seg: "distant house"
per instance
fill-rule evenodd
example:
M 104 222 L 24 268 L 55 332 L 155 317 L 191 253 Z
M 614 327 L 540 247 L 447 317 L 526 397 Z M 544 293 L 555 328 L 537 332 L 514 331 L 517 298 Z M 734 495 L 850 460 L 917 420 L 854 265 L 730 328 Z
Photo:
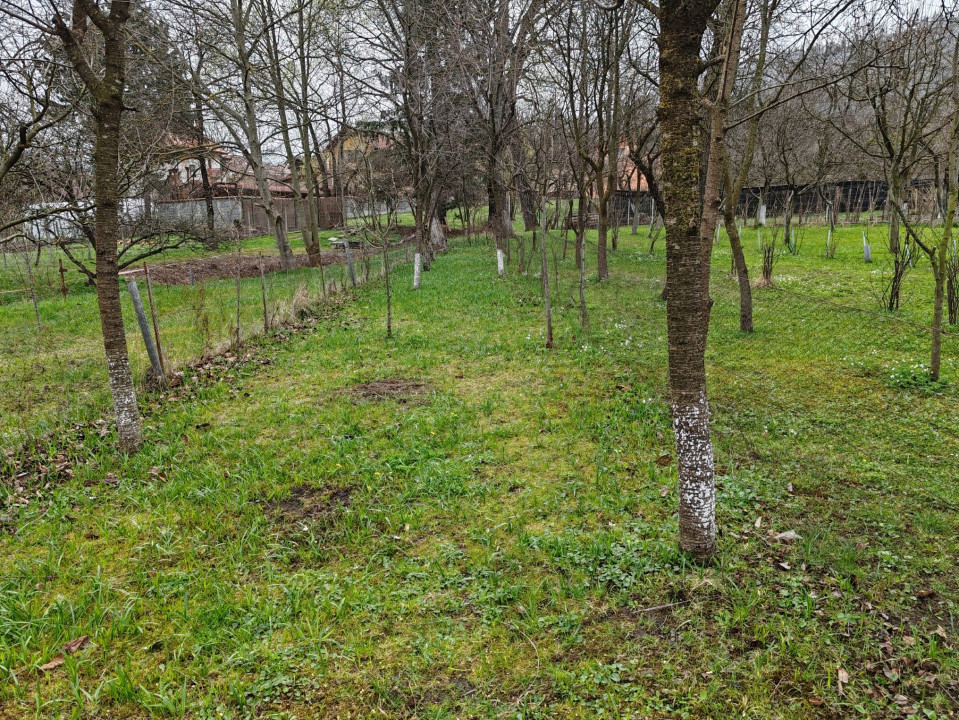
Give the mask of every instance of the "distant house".
M 155 214 L 158 219 L 176 223 L 187 221 L 199 225 L 205 224 L 207 216 L 207 192 L 213 199 L 215 228 L 231 229 L 237 220 L 247 235 L 265 234 L 272 230 L 262 206 L 260 190 L 250 164 L 244 156 L 228 153 L 214 143 L 202 148 L 188 141 L 171 140 L 170 159 L 164 166 L 165 177 L 157 186 L 152 198 Z M 301 203 L 296 202 L 292 173 L 288 165 L 265 165 L 270 192 L 277 210 L 284 216 L 288 231 L 299 231 L 306 220 L 302 215 Z M 329 229 L 342 224 L 342 214 L 339 201 L 316 191 L 314 195 L 320 228 Z M 206 163 L 207 183 L 203 180 L 201 162 Z M 300 196 L 305 199 L 308 194 L 301 181 Z
M 364 189 L 360 184 L 365 172 L 365 161 L 373 155 L 390 151 L 394 146 L 395 142 L 392 136 L 386 130 L 386 124 L 378 122 L 364 122 L 353 128 L 348 129 L 332 137 L 321 152 L 324 166 L 329 169 L 333 178 L 334 194 L 339 194 L 339 184 L 342 183 L 342 194 L 349 196 L 364 195 Z M 340 167 L 340 156 L 342 152 L 342 167 Z

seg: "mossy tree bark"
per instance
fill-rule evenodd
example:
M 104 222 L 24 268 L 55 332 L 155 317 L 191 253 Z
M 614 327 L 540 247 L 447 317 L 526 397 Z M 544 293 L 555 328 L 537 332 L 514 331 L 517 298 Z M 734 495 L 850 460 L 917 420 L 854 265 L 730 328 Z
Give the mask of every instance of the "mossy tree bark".
M 53 31 L 62 40 L 70 62 L 90 94 L 95 133 L 93 155 L 94 190 L 96 206 L 94 212 L 94 239 L 97 298 L 107 366 L 120 447 L 124 452 L 135 452 L 142 446 L 142 430 L 123 323 L 118 274 L 119 212 L 119 156 L 126 69 L 126 27 L 132 9 L 130 0 L 112 0 L 108 11 L 88 0 L 75 0 L 71 27 L 58 13 L 53 20 Z M 87 58 L 83 42 L 90 21 L 102 34 L 102 70 L 96 71 Z
M 700 51 L 708 20 L 719 0 L 664 0 L 659 7 L 660 32 L 657 40 L 659 48 L 660 100 L 658 111 L 662 141 L 663 194 L 667 255 L 667 315 L 669 376 L 679 478 L 679 547 L 701 560 L 708 560 L 716 550 L 714 463 L 710 433 L 704 356 L 709 318 L 709 265 L 712 237 L 703 239 L 700 229 L 700 119 Z

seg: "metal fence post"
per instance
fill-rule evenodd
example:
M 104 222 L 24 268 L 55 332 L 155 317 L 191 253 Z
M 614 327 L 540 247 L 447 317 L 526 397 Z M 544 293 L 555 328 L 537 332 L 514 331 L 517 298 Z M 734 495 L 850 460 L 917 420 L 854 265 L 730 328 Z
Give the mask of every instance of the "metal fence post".
M 144 308 L 137 284 L 132 275 L 126 275 L 125 278 L 137 319 L 150 361 L 153 378 L 160 381 L 165 378 L 160 361 L 158 353 Z

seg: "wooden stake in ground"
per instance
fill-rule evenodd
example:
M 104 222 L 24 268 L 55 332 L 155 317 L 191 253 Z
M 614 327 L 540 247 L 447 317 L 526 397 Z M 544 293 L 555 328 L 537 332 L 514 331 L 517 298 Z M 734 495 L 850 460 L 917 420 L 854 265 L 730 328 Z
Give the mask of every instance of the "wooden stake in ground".
M 66 299 L 67 294 L 67 290 L 64 277 L 66 272 L 63 266 L 62 259 L 59 259 L 59 269 L 60 279 L 61 293 L 64 300 Z
M 239 221 L 234 221 L 237 242 L 236 265 L 236 319 L 235 346 L 239 348 L 241 337 L 240 325 L 241 319 L 241 270 L 240 261 L 242 245 L 242 236 L 241 227 Z
M 264 324 L 264 332 L 269 334 L 270 326 L 270 322 L 268 310 L 266 291 L 265 282 L 264 267 L 261 262 L 259 266 L 261 283 L 261 290 Z
M 348 237 L 344 235 L 343 242 L 343 246 L 345 251 L 349 274 L 352 287 L 356 288 L 356 282 L 354 270 L 354 267 L 350 250 L 350 242 Z
M 388 250 L 389 248 L 389 242 L 384 236 L 383 241 L 383 255 L 387 313 L 387 338 L 391 338 L 392 334 L 392 307 L 391 296 L 390 273 L 390 263 Z
M 144 261 L 145 282 L 148 292 L 148 300 L 150 307 L 153 328 L 160 365 L 165 377 L 165 365 L 163 357 L 161 342 L 157 317 L 152 292 L 152 285 L 148 267 Z
M 541 277 L 543 286 L 547 333 L 546 348 L 553 348 L 553 333 L 551 309 L 547 254 L 546 247 L 547 238 L 546 231 L 546 202 L 545 196 L 542 203 L 540 248 L 541 254 Z
M 24 257 L 27 270 L 28 281 L 33 305 L 38 332 L 42 330 L 42 327 L 39 314 L 37 298 L 35 290 L 34 281 L 30 262 L 29 253 L 24 253 Z
M 153 338 L 136 281 L 132 275 L 126 275 L 125 278 L 137 320 L 145 345 L 151 365 L 151 378 L 155 381 L 161 382 L 165 377 L 156 345 Z

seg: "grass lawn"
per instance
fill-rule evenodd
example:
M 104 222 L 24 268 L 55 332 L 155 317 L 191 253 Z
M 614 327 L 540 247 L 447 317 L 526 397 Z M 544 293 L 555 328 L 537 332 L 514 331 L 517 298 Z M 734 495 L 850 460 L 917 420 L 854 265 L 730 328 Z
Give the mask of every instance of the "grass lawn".
M 371 283 L 307 321 L 192 371 L 172 391 L 144 396 L 146 448 L 134 457 L 117 456 L 110 427 L 93 423 L 41 439 L 6 484 L 0 541 L 0 717 L 374 718 L 751 718 L 954 717 L 959 710 L 956 558 L 959 554 L 959 337 L 945 337 L 944 388 L 911 387 L 910 366 L 927 361 L 931 284 L 925 263 L 910 273 L 903 310 L 881 314 L 873 297 L 885 263 L 880 230 L 872 227 L 874 264 L 862 263 L 860 226 L 841 229 L 836 259 L 823 259 L 824 231 L 806 229 L 800 253 L 777 260 L 774 288 L 755 292 L 757 333 L 739 334 L 736 290 L 723 242 L 715 247 L 712 324 L 707 357 L 718 465 L 720 550 L 716 566 L 697 568 L 676 550 L 676 479 L 666 385 L 662 242 L 650 258 L 645 237 L 621 232 L 608 283 L 588 283 L 589 331 L 579 328 L 576 270 L 553 239 L 560 277 L 553 291 L 557 347 L 546 351 L 539 277 L 517 272 L 515 247 L 508 277 L 497 279 L 491 246 L 457 239 L 413 292 L 409 265 L 394 274 L 394 338 L 385 339 L 383 282 Z M 91 641 L 48 672 L 40 670 L 67 642 L 88 634 Z M 754 274 L 758 259 L 754 230 L 746 229 L 745 245 Z M 98 376 L 76 378 L 95 393 Z M 793 530 L 799 540 L 777 540 L 775 534 Z

